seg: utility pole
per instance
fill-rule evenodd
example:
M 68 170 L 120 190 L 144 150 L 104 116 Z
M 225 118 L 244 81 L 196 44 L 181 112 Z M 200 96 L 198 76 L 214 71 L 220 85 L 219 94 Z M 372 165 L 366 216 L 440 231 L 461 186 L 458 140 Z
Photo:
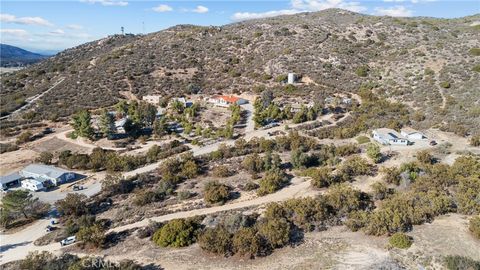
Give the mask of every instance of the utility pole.
M 145 34 L 145 24 L 142 20 L 142 34 Z
M 124 35 L 124 27 L 122 25 L 121 30 L 121 34 Z

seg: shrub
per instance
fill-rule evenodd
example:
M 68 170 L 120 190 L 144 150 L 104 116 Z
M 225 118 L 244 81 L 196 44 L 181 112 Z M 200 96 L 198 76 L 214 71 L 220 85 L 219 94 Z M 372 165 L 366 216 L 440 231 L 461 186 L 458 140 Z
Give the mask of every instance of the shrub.
M 356 139 L 356 140 L 358 143 L 359 144 L 364 144 L 370 142 L 370 139 L 366 136 L 358 136 Z
M 274 248 L 281 247 L 289 243 L 290 239 L 291 231 L 291 226 L 289 222 L 284 218 L 268 218 L 261 223 L 258 228 L 260 234 L 264 236 L 272 246 Z
M 376 182 L 372 184 L 371 187 L 373 191 L 373 195 L 374 199 L 381 200 L 383 200 L 387 195 L 389 191 L 387 187 L 384 183 L 380 182 Z
M 463 214 L 480 214 L 480 205 L 478 202 L 480 196 L 478 191 L 480 190 L 480 181 L 478 180 L 478 176 L 474 176 L 464 177 L 460 177 L 458 187 L 456 194 L 456 199 L 457 203 L 458 211 Z
M 446 88 L 446 89 L 451 87 L 451 84 L 449 82 L 445 81 L 443 82 L 441 82 L 440 85 L 442 88 Z
M 405 249 L 409 248 L 412 244 L 410 237 L 403 233 L 399 232 L 394 234 L 389 238 L 389 244 L 394 247 L 398 248 Z
M 367 66 L 362 66 L 358 67 L 355 71 L 356 75 L 360 77 L 365 77 L 367 76 L 369 71 L 369 67 Z
M 345 223 L 345 224 L 350 230 L 354 231 L 354 232 L 359 230 L 367 225 L 370 216 L 369 212 L 368 212 L 361 210 L 359 211 L 355 211 L 351 212 L 348 214 L 348 218 Z
M 317 188 L 321 188 L 330 186 L 335 180 L 335 177 L 331 174 L 332 170 L 330 168 L 326 167 L 321 167 L 319 168 L 310 168 L 304 171 L 302 175 L 308 176 L 312 178 L 311 183 L 311 185 Z
M 232 254 L 232 236 L 224 226 L 218 226 L 214 228 L 207 228 L 199 235 L 198 240 L 199 245 L 202 249 L 213 253 L 220 254 L 227 256 Z
M 369 143 L 367 149 L 367 153 L 368 157 L 372 159 L 373 162 L 378 163 L 381 161 L 382 157 L 382 155 L 380 151 L 380 147 L 377 144 L 373 143 Z
M 212 172 L 213 176 L 218 177 L 228 177 L 232 175 L 233 175 L 233 173 L 228 167 L 224 165 L 220 165 L 213 168 Z
M 424 150 L 417 152 L 417 159 L 420 163 L 425 164 L 432 164 L 434 162 L 434 158 L 433 157 L 428 150 Z
M 478 216 L 476 216 L 470 219 L 469 224 L 469 229 L 476 238 L 480 239 L 480 215 Z
M 448 270 L 471 270 L 469 269 L 475 270 L 480 269 L 480 262 L 478 261 L 474 261 L 473 259 L 466 257 L 455 255 L 454 256 L 450 255 L 445 257 L 445 265 Z
M 479 72 L 480 74 L 480 63 L 479 65 L 475 65 L 472 69 L 472 71 Z
M 480 48 L 471 48 L 469 51 L 470 54 L 474 56 L 480 56 Z
M 24 132 L 17 137 L 16 143 L 18 144 L 22 144 L 30 141 L 32 136 L 33 136 L 31 132 L 27 131 Z
M 94 247 L 98 248 L 102 247 L 106 239 L 105 232 L 104 228 L 99 224 L 94 224 L 93 226 L 83 227 L 77 232 L 76 236 L 78 241 L 83 241 L 84 244 L 93 246 Z
M 247 191 L 251 191 L 256 189 L 259 188 L 259 185 L 251 181 L 248 181 L 243 188 L 243 190 Z
M 221 184 L 217 181 L 211 181 L 206 184 L 204 188 L 204 199 L 207 203 L 211 204 L 220 203 L 224 203 L 229 199 L 230 191 L 230 187 L 224 184 Z
M 472 136 L 470 140 L 470 145 L 473 146 L 477 147 L 480 146 L 480 135 L 475 135 L 477 136 Z
M 257 194 L 260 196 L 273 193 L 281 188 L 288 183 L 288 179 L 284 172 L 278 169 L 275 170 L 271 170 L 267 172 L 264 177 L 260 180 L 259 187 Z
M 330 188 L 328 193 L 326 196 L 326 201 L 334 210 L 339 216 L 343 216 L 353 211 L 366 209 L 371 203 L 367 195 L 358 190 L 353 188 L 348 185 L 343 183 L 334 185 Z
M 399 185 L 402 178 L 401 179 L 401 174 L 400 170 L 395 167 L 386 167 L 382 168 L 383 175 L 384 173 L 383 180 L 387 183 L 392 184 Z
M 233 252 L 242 256 L 246 256 L 251 257 L 255 255 L 255 251 L 253 249 L 253 244 L 255 240 L 256 231 L 252 228 L 240 228 L 240 229 L 236 231 L 234 235 L 232 240 L 232 244 Z
M 190 245 L 196 241 L 197 232 L 198 228 L 198 224 L 194 221 L 190 219 L 175 219 L 170 221 L 154 233 L 152 240 L 158 245 L 164 247 L 184 247 Z

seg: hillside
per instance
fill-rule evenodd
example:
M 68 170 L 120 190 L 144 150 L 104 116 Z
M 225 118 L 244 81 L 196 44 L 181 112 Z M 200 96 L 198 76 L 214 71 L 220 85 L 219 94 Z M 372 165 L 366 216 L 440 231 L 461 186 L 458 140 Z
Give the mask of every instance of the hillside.
M 0 67 L 10 67 L 23 66 L 35 63 L 47 57 L 47 56 L 42 55 L 35 53 L 13 46 L 5 44 L 0 44 Z
M 1 98 L 2 114 L 8 114 L 30 97 L 45 91 L 61 78 L 65 78 L 61 85 L 44 96 L 30 116 L 33 121 L 70 115 L 81 108 L 96 108 L 113 104 L 123 97 L 121 91 L 129 91 L 138 97 L 149 94 L 177 95 L 199 89 L 204 93 L 231 93 L 272 89 L 278 94 L 305 95 L 316 101 L 334 91 L 357 92 L 362 85 L 372 88 L 376 93 L 407 104 L 414 113 L 416 126 L 425 127 L 435 126 L 461 133 L 472 132 L 480 125 L 479 56 L 473 48 L 480 48 L 480 28 L 471 26 L 472 22 L 480 20 L 480 15 L 454 19 L 375 17 L 334 9 L 324 11 L 241 22 L 218 27 L 205 27 L 182 25 L 146 35 L 112 36 L 63 51 L 57 55 L 21 71 L 3 77 Z M 295 90 L 286 93 L 283 84 L 275 80 L 289 71 L 301 75 L 305 83 L 297 85 Z

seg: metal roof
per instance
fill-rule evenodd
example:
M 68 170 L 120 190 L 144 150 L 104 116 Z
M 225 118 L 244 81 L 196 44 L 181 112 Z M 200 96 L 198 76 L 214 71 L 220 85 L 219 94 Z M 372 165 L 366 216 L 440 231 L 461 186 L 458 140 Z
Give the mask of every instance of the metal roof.
M 61 176 L 66 173 L 70 173 L 68 171 L 52 166 L 45 165 L 39 164 L 30 164 L 21 171 L 25 172 L 39 175 L 40 176 L 44 175 L 53 178 L 57 178 Z
M 2 184 L 6 184 L 11 182 L 17 180 L 21 179 L 23 177 L 19 174 L 17 173 L 13 173 L 8 175 L 2 176 L 0 176 L 0 183 Z
M 384 128 L 380 128 L 373 131 L 378 134 L 378 135 L 384 139 L 391 140 L 398 139 L 402 139 L 406 140 L 407 139 L 393 129 Z

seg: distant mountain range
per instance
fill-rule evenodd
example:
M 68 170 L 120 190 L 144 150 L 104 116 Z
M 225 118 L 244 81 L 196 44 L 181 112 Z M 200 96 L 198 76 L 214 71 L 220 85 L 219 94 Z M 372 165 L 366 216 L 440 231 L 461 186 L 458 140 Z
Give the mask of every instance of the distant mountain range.
M 49 57 L 47 56 L 35 53 L 13 46 L 5 44 L 0 44 L 0 67 L 12 67 L 23 66 L 35 63 L 43 59 Z

